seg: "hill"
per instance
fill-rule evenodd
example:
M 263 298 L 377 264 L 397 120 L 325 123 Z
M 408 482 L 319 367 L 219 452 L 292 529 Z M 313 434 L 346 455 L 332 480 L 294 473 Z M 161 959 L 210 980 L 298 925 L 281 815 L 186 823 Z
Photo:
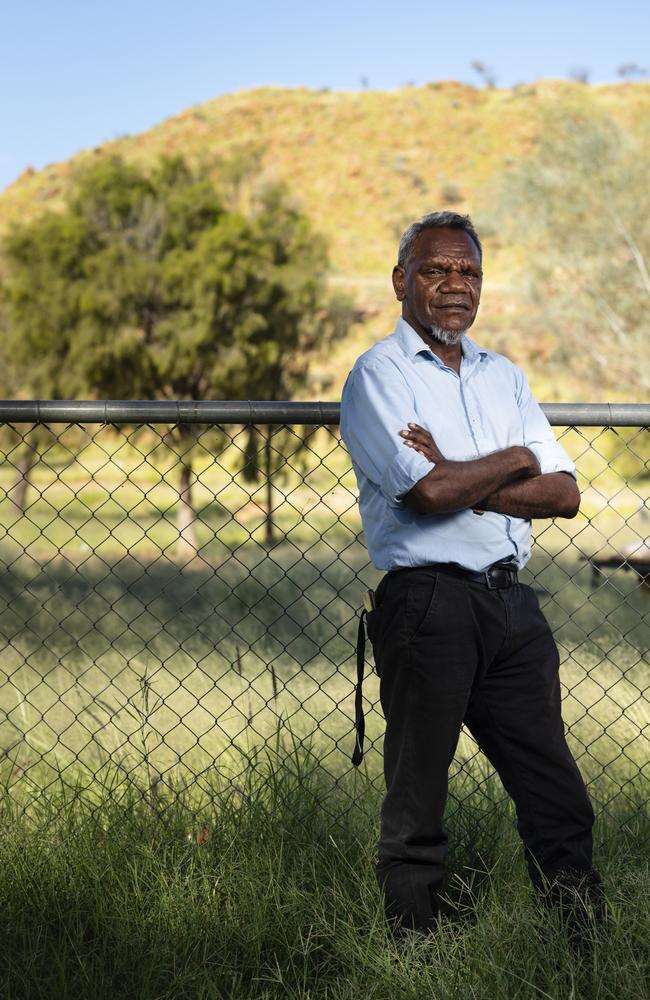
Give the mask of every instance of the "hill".
M 534 359 L 533 384 L 543 398 L 603 398 L 601 387 L 574 380 L 566 370 L 559 371 L 541 346 L 526 341 L 524 316 L 514 302 L 512 281 L 519 248 L 502 244 L 494 227 L 492 207 L 501 178 L 533 152 L 548 106 L 562 107 L 568 117 L 577 112 L 609 115 L 619 126 L 640 136 L 647 127 L 650 113 L 650 86 L 638 83 L 594 87 L 568 81 L 546 81 L 507 89 L 477 89 L 450 81 L 385 93 L 369 91 L 356 93 L 265 88 L 233 94 L 196 106 L 137 136 L 126 136 L 36 172 L 28 170 L 0 195 L 0 234 L 12 222 L 58 205 L 76 169 L 92 158 L 116 153 L 146 166 L 162 153 L 178 153 L 211 174 L 227 156 L 258 158 L 265 178 L 283 179 L 329 241 L 334 283 L 351 291 L 365 317 L 352 336 L 327 363 L 315 367 L 309 393 L 335 396 L 355 355 L 390 330 L 396 311 L 389 279 L 399 235 L 411 220 L 433 209 L 448 208 L 472 214 L 486 241 L 484 298 L 474 334 L 478 340 L 524 362 Z

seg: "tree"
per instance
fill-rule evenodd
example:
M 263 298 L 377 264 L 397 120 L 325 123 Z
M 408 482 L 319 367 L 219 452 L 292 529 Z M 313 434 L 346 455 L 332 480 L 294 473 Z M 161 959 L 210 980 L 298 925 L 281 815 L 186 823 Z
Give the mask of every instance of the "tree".
M 8 396 L 15 395 L 18 386 L 37 398 L 72 398 L 87 391 L 86 382 L 74 360 L 70 331 L 80 321 L 80 287 L 83 260 L 92 249 L 92 237 L 85 220 L 69 213 L 64 216 L 48 213 L 29 225 L 16 228 L 5 243 L 5 262 L 8 272 L 3 283 L 3 331 L 0 364 L 0 379 L 3 391 Z M 17 472 L 15 484 L 8 493 L 20 511 L 25 510 L 30 473 L 39 451 L 49 437 L 42 426 L 34 426 L 22 437 L 14 430 L 9 431 L 12 460 Z
M 570 69 L 568 74 L 570 79 L 586 85 L 590 83 L 591 73 L 590 69 L 584 66 L 575 66 Z
M 498 78 L 495 74 L 492 68 L 481 60 L 475 59 L 470 63 L 471 67 L 479 76 L 487 89 L 494 89 L 496 86 Z
M 647 318 L 650 301 L 650 189 L 647 182 L 647 152 L 642 141 L 591 108 L 590 103 L 578 104 L 568 110 L 551 108 L 543 115 L 535 154 L 505 176 L 500 204 L 501 227 L 524 251 L 525 264 L 520 283 L 529 308 L 531 337 L 550 331 L 555 341 L 554 360 L 602 387 L 626 387 L 632 397 L 649 388 L 648 372 L 639 361 L 645 355 L 647 344 Z
M 644 67 L 634 62 L 628 62 L 620 65 L 617 69 L 618 76 L 625 80 L 642 78 L 648 76 L 648 70 Z
M 11 345 L 31 390 L 40 395 L 75 395 L 91 391 L 106 398 L 232 398 L 237 393 L 249 398 L 265 383 L 289 391 L 305 376 L 307 364 L 291 360 L 294 351 L 315 349 L 321 331 L 325 340 L 346 330 L 346 322 L 332 323 L 325 281 L 328 255 L 305 216 L 290 205 L 286 192 L 276 189 L 265 192 L 247 214 L 226 206 L 208 179 L 194 175 L 181 158 L 162 158 L 150 175 L 114 156 L 81 171 L 62 211 L 15 229 L 5 246 L 8 271 L 5 287 Z M 179 534 L 189 555 L 196 551 L 195 515 L 192 503 L 192 438 L 187 427 L 174 429 L 180 462 Z M 273 383 L 263 374 L 268 365 L 275 372 Z M 35 356 L 39 362 L 32 372 L 30 365 Z M 53 367 L 58 374 L 48 382 Z
M 240 354 L 225 376 L 229 398 L 249 398 L 270 400 L 289 399 L 306 380 L 310 359 L 315 353 L 326 351 L 335 340 L 345 335 L 353 315 L 349 302 L 342 297 L 323 298 L 322 291 L 326 255 L 323 240 L 314 235 L 305 216 L 289 203 L 281 186 L 265 190 L 255 221 L 267 254 L 264 276 L 265 300 L 262 307 L 265 325 L 238 345 Z M 273 431 L 269 425 L 263 430 L 254 427 L 250 429 L 246 446 L 245 476 L 248 482 L 263 480 L 266 486 L 266 545 L 273 545 L 273 479 L 286 468 L 284 453 L 289 431 Z M 291 431 L 294 444 L 293 456 L 299 455 L 309 435 L 308 431 L 300 438 L 296 431 Z M 261 436 L 263 443 L 260 448 L 257 442 Z

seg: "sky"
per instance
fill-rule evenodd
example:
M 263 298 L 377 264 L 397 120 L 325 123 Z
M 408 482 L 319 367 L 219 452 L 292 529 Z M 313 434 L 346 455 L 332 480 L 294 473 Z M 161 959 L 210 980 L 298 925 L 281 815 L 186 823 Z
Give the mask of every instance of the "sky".
M 650 4 L 645 0 L 531 0 L 465 0 L 460 2 L 360 0 L 326 0 L 318 5 L 305 0 L 210 2 L 206 0 L 110 0 L 33 0 L 29 3 L 3 1 L 0 11 L 0 190 L 29 166 L 37 169 L 119 136 L 143 131 L 189 106 L 227 93 L 264 85 L 327 87 L 335 90 L 388 89 L 446 79 L 482 85 L 471 61 L 479 60 L 490 68 L 499 87 L 586 71 L 593 83 L 618 81 L 617 68 L 627 62 L 650 68 L 646 44 L 650 36 Z

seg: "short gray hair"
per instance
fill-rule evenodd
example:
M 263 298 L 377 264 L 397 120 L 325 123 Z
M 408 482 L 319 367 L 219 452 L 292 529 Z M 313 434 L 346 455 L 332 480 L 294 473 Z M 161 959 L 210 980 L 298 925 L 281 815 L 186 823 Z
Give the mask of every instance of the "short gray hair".
M 482 260 L 482 247 L 480 239 L 468 215 L 463 215 L 450 211 L 442 211 L 428 214 L 410 225 L 403 234 L 399 242 L 398 259 L 398 266 L 403 268 L 410 257 L 417 238 L 423 231 L 435 228 L 450 228 L 463 230 L 475 242 Z

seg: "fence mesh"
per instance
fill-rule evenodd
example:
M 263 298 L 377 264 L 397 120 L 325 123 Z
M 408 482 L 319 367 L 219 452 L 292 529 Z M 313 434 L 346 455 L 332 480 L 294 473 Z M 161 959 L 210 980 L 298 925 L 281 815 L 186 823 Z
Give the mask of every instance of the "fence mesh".
M 335 820 L 366 789 L 382 790 L 382 723 L 377 680 L 369 660 L 365 680 L 366 752 L 361 769 L 352 768 L 356 632 L 362 592 L 382 576 L 369 563 L 358 512 L 356 482 L 336 424 L 163 424 L 20 423 L 7 420 L 0 432 L 0 642 L 0 776 L 7 796 L 21 814 L 64 787 L 91 795 L 97 783 L 109 781 L 115 797 L 135 788 L 160 809 L 180 798 L 197 804 L 238 783 L 257 746 L 306 746 L 326 778 L 317 806 Z M 647 667 L 650 554 L 648 509 L 650 437 L 645 427 L 563 426 L 556 433 L 578 468 L 583 505 L 575 520 L 536 521 L 534 554 L 522 578 L 536 590 L 561 652 L 565 719 L 570 745 L 600 811 L 608 811 L 623 797 L 637 804 L 648 773 L 649 700 Z M 480 791 L 491 770 L 465 732 L 453 764 L 451 810 Z

